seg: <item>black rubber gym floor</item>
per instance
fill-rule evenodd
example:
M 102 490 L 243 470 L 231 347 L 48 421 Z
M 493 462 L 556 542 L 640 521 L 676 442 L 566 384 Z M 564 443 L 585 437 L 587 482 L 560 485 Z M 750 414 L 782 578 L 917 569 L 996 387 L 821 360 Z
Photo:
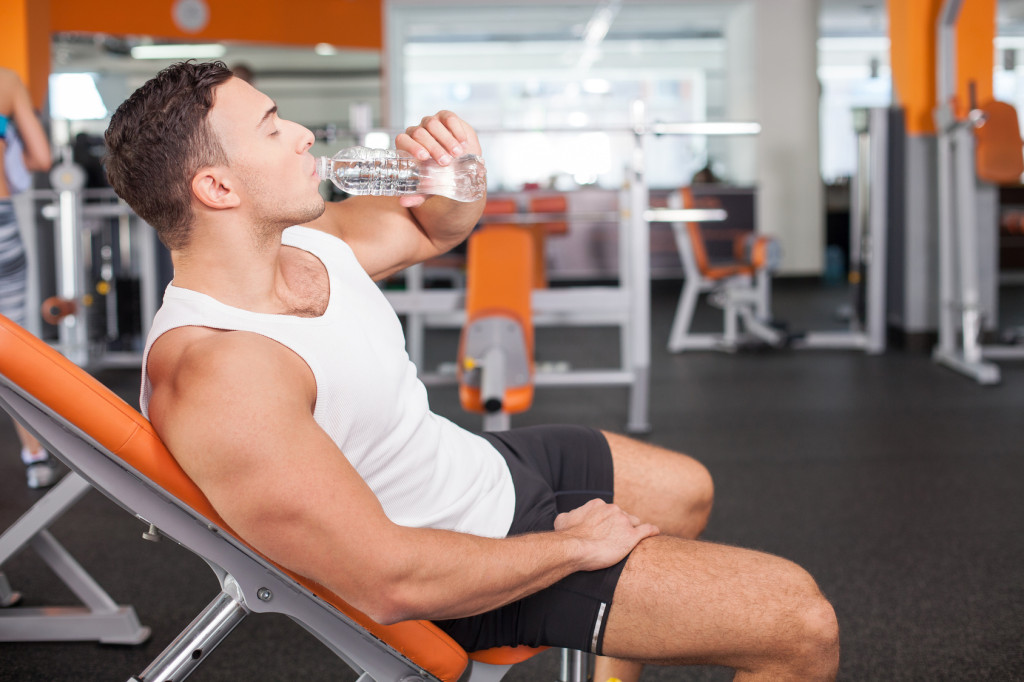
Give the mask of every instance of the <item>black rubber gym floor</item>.
M 842 681 L 1024 680 L 1024 362 L 1002 362 L 1003 384 L 986 388 L 933 364 L 924 353 L 895 349 L 880 358 L 847 351 L 767 351 L 670 355 L 663 349 L 679 287 L 664 283 L 654 286 L 650 441 L 691 454 L 704 461 L 716 479 L 716 507 L 705 539 L 778 553 L 808 567 L 836 608 L 842 633 Z M 118 602 L 132 604 L 153 633 L 148 643 L 134 647 L 75 644 L 0 644 L 0 681 L 125 680 L 141 671 L 219 591 L 214 575 L 201 560 L 169 542 L 143 543 L 141 523 L 98 494 L 91 493 L 51 529 Z M 308 633 L 284 617 L 258 616 L 247 618 L 189 679 L 198 681 L 241 680 L 355 680 L 357 676 Z M 614 430 L 625 427 L 626 390 L 541 388 L 532 411 L 512 423 L 577 422 Z M 542 360 L 567 360 L 575 366 L 608 365 L 618 357 L 617 334 L 608 330 L 539 331 L 537 349 Z M 776 288 L 776 313 L 794 328 L 838 326 L 832 315 L 840 294 L 808 283 L 782 281 Z M 29 549 L 2 567 L 26 606 L 71 604 L 74 598 Z M 10 524 L 41 495 L 26 489 L 13 429 L 0 418 L 0 528 Z M 730 680 L 730 671 L 712 668 L 650 668 L 643 680 Z M 558 654 L 549 651 L 510 673 L 508 682 L 556 679 Z M 431 389 L 433 409 L 473 429 L 481 422 L 459 410 L 454 388 Z M 137 371 L 105 371 L 98 376 L 131 403 L 137 402 Z M 1016 290 L 1004 296 L 1004 323 L 1024 325 L 1024 302 Z M 445 359 L 455 340 L 449 333 L 432 337 L 429 363 Z M 701 309 L 699 324 L 714 325 L 714 311 Z

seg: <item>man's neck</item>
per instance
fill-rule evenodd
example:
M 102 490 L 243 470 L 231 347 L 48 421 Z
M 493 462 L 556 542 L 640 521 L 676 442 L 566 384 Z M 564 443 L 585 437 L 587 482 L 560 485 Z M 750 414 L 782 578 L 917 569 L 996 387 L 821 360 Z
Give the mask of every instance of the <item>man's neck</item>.
M 290 307 L 286 302 L 289 296 L 285 279 L 282 275 L 282 247 L 279 234 L 271 243 L 256 244 L 249 234 L 225 231 L 207 231 L 205 236 L 198 230 L 193 233 L 193 239 L 187 249 L 172 252 L 175 286 L 201 292 L 231 306 L 255 312 L 275 313 L 286 312 Z

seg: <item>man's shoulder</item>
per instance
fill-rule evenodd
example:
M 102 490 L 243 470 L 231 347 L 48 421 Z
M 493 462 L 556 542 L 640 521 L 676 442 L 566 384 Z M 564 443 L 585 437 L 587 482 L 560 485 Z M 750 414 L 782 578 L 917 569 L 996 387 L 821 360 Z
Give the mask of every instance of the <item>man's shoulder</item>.
M 272 376 L 276 380 L 294 373 L 296 362 L 304 364 L 295 353 L 278 342 L 260 334 L 246 331 L 221 330 L 195 326 L 183 326 L 165 332 L 152 346 L 147 363 L 147 370 L 151 383 L 156 386 L 168 381 L 198 385 L 229 381 L 237 387 Z

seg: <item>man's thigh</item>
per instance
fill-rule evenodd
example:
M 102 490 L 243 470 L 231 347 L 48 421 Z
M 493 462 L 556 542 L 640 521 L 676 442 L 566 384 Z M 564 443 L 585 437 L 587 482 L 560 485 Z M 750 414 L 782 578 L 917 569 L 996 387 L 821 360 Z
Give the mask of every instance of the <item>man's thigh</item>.
M 614 502 L 643 521 L 657 525 L 663 533 L 679 537 L 694 538 L 698 536 L 706 524 L 713 500 L 714 491 L 711 476 L 705 467 L 692 457 L 610 432 L 604 432 L 611 451 L 614 469 Z
M 603 653 L 608 656 L 675 665 L 702 663 L 752 670 L 820 630 L 825 631 L 834 626 L 834 615 L 810 576 L 798 566 L 778 557 L 746 549 L 659 535 L 644 541 L 630 555 L 616 588 L 603 643 Z

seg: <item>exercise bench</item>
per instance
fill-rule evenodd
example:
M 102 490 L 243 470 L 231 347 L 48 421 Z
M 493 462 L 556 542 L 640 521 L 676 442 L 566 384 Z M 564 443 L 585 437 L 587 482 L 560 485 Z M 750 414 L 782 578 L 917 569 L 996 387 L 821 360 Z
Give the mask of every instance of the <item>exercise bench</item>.
M 485 226 L 470 235 L 467 252 L 466 323 L 461 334 L 458 361 L 459 392 L 461 404 L 467 411 L 484 414 L 484 431 L 508 430 L 511 414 L 524 412 L 531 406 L 534 392 L 534 338 L 531 297 L 534 280 L 534 249 L 532 233 L 518 226 L 501 224 Z
M 45 528 L 26 531 L 23 520 L 42 512 L 52 496 L 63 490 L 83 491 L 92 486 L 142 521 L 150 537 L 164 536 L 195 553 L 208 562 L 220 584 L 219 593 L 183 632 L 141 673 L 128 679 L 138 682 L 180 682 L 202 663 L 212 650 L 250 613 L 281 613 L 299 623 L 358 673 L 360 682 L 497 682 L 512 665 L 532 657 L 543 649 L 507 647 L 469 654 L 429 621 L 409 621 L 387 626 L 376 623 L 323 586 L 271 562 L 237 536 L 179 466 L 145 418 L 91 376 L 7 318 L 0 316 L 0 406 L 38 437 L 48 450 L 72 470 L 63 481 L 11 527 L 45 538 Z M 18 627 L 18 621 L 3 613 L 9 610 L 0 610 L 0 623 L 7 632 Z M 568 670 L 571 681 L 582 679 L 578 670 Z
M 733 260 L 726 263 L 711 263 L 704 234 L 700 222 L 672 223 L 674 237 L 682 264 L 685 281 L 669 335 L 668 350 L 674 352 L 709 349 L 735 351 L 744 343 L 750 341 L 776 347 L 787 345 L 788 337 L 771 323 L 771 273 L 778 265 L 781 255 L 778 243 L 771 238 L 748 233 L 737 236 L 733 244 Z M 693 333 L 691 329 L 699 297 L 703 292 L 708 292 L 708 302 L 723 310 L 723 332 L 719 334 Z M 690 187 L 685 187 L 669 196 L 669 208 L 720 208 L 709 199 L 695 199 Z

